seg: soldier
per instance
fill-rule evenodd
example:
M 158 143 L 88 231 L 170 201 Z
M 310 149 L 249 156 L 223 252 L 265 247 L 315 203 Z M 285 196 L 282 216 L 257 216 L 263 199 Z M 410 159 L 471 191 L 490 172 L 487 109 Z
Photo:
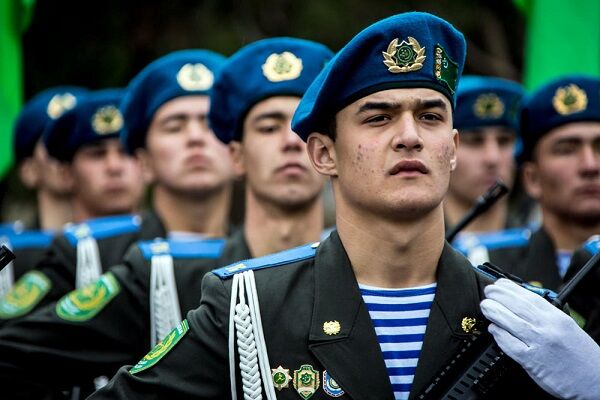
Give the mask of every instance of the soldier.
M 134 363 L 181 321 L 181 316 L 199 305 L 202 275 L 221 264 L 232 262 L 318 240 L 323 227 L 323 207 L 320 195 L 325 180 L 311 168 L 304 143 L 290 128 L 291 117 L 301 96 L 332 54 L 325 46 L 313 42 L 290 38 L 274 38 L 253 43 L 240 50 L 226 62 L 213 88 L 211 103 L 218 111 L 210 112 L 211 124 L 224 143 L 235 139 L 234 151 L 237 171 L 246 176 L 246 202 L 245 225 L 225 244 L 222 239 L 188 240 L 159 240 L 138 242 L 127 254 L 122 265 L 114 266 L 96 283 L 67 295 L 56 304 L 45 307 L 0 332 L 0 346 L 4 365 L 12 365 L 13 370 L 0 366 L 0 380 L 4 393 L 10 393 L 13 398 L 28 397 L 23 394 L 27 387 L 57 389 L 83 381 L 100 374 L 112 375 L 123 363 Z M 15 372 L 16 365 L 22 369 L 19 375 Z
M 301 99 L 291 126 L 306 141 L 310 160 L 317 171 L 331 178 L 336 202 L 336 231 L 322 242 L 234 264 L 207 274 L 203 280 L 201 305 L 135 366 L 122 368 L 110 383 L 90 398 L 97 399 L 199 398 L 203 399 L 258 398 L 263 392 L 267 399 L 324 398 L 384 399 L 416 397 L 458 348 L 461 341 L 471 335 L 464 319 L 478 314 L 483 288 L 491 280 L 475 271 L 469 262 L 445 243 L 442 203 L 456 159 L 457 132 L 451 128 L 454 93 L 465 60 L 465 42 L 462 34 L 445 21 L 426 13 L 405 13 L 377 22 L 354 37 L 325 67 Z M 519 393 L 527 393 L 529 388 L 523 381 Z
M 528 194 L 539 203 L 542 215 L 542 226 L 530 236 L 525 232 L 491 241 L 488 245 L 490 260 L 510 272 L 527 281 L 552 289 L 559 288 L 567 271 L 572 253 L 591 236 L 600 232 L 600 99 L 597 94 L 600 89 L 600 78 L 572 75 L 553 80 L 537 90 L 528 97 L 523 107 L 521 129 L 524 143 L 523 150 L 523 183 Z
M 449 191 L 444 201 L 445 222 L 451 227 L 460 221 L 463 216 L 472 208 L 476 201 L 496 180 L 500 180 L 510 188 L 513 187 L 516 168 L 515 161 L 515 153 L 520 139 L 518 135 L 518 116 L 521 100 L 524 94 L 524 89 L 518 83 L 498 78 L 478 76 L 464 76 L 458 88 L 456 110 L 454 114 L 454 127 L 460 131 L 460 145 L 457 155 L 458 161 L 456 169 L 451 176 Z M 471 224 L 464 228 L 462 232 L 474 232 L 497 231 L 510 227 L 521 226 L 509 212 L 508 198 L 504 197 Z
M 78 98 L 84 94 L 86 89 L 75 87 L 55 87 L 39 93 L 25 104 L 14 125 L 13 138 L 15 159 L 21 181 L 27 187 L 35 190 L 37 205 L 36 221 L 32 229 L 26 229 L 22 221 L 6 225 L 11 228 L 0 231 L 0 243 L 6 244 L 16 254 L 16 259 L 0 272 L 0 298 L 4 296 L 18 279 L 41 261 L 52 240 L 54 232 L 72 219 L 71 200 L 71 187 L 62 177 L 60 162 L 48 156 L 41 137 L 48 124 L 76 104 Z
M 51 253 L 40 263 L 40 267 L 13 297 L 0 301 L 0 319 L 14 321 L 38 307 L 57 300 L 63 295 L 84 284 L 96 281 L 103 270 L 120 262 L 130 245 L 141 239 L 148 240 L 169 234 L 186 236 L 202 234 L 213 236 L 223 236 L 228 226 L 229 202 L 233 172 L 227 147 L 218 141 L 207 127 L 208 95 L 215 74 L 224 60 L 223 56 L 207 50 L 186 50 L 172 53 L 151 63 L 133 79 L 122 102 L 123 116 L 116 107 L 108 110 L 122 120 L 125 149 L 132 153 L 137 150 L 146 178 L 152 185 L 152 209 L 141 216 L 133 215 L 95 219 L 69 227 L 54 242 Z M 31 287 L 35 288 L 33 296 L 25 296 Z M 85 282 L 76 277 L 86 275 Z M 145 180 L 139 177 L 136 184 L 140 184 Z M 82 275 L 76 271 L 91 271 Z M 58 142 L 56 151 L 62 151 Z

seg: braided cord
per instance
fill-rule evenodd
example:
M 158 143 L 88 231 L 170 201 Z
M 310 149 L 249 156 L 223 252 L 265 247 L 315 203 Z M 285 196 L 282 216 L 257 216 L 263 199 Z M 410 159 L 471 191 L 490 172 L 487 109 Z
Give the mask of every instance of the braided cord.
M 151 346 L 155 345 L 165 337 L 181 320 L 181 314 L 174 274 L 173 260 L 170 254 L 152 255 L 151 264 L 150 295 L 151 338 Z

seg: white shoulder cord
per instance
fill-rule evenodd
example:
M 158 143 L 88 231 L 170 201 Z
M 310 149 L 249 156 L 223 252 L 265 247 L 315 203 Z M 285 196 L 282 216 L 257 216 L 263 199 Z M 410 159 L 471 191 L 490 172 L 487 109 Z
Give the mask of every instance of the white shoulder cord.
M 0 298 L 3 298 L 11 289 L 14 283 L 14 270 L 13 263 L 12 261 L 5 267 L 0 272 Z M 3 244 L 12 250 L 10 243 L 7 237 L 3 236 L 4 237 L 0 237 L 0 244 Z
M 229 350 L 230 372 L 232 399 L 236 399 L 235 352 L 233 341 L 234 328 L 236 332 L 237 346 L 240 359 L 239 364 L 243 387 L 244 399 L 249 400 L 262 399 L 262 391 L 261 387 L 263 382 L 267 399 L 272 400 L 276 399 L 269 367 L 268 355 L 266 349 L 253 271 L 250 270 L 234 275 L 233 279 L 230 309 Z M 248 305 L 246 301 L 246 291 L 248 295 Z
M 76 276 L 76 288 L 80 288 L 99 279 L 102 273 L 102 270 L 98 246 L 96 240 L 90 235 L 79 238 L 77 242 L 77 253 Z
M 177 288 L 174 273 L 173 260 L 170 254 L 152 255 L 151 262 L 150 293 L 151 346 L 155 345 L 165 337 L 181 320 L 181 314 Z

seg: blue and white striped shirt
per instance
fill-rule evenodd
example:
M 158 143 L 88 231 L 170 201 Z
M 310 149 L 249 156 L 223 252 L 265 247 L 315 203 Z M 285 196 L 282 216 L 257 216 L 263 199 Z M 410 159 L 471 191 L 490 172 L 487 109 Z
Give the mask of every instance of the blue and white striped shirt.
M 403 289 L 390 289 L 358 285 L 372 320 L 383 355 L 396 400 L 408 399 L 421 350 L 430 311 L 437 285 L 434 283 L 429 285 Z

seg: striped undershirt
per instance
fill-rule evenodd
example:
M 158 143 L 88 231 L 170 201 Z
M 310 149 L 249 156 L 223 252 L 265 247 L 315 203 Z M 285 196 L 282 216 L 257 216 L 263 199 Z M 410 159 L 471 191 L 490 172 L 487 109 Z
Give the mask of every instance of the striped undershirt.
M 389 377 L 394 391 L 395 399 L 408 399 L 422 346 L 427 323 L 437 284 L 433 283 L 429 285 L 402 289 L 390 289 L 359 285 L 360 290 L 373 323 L 386 365 Z

